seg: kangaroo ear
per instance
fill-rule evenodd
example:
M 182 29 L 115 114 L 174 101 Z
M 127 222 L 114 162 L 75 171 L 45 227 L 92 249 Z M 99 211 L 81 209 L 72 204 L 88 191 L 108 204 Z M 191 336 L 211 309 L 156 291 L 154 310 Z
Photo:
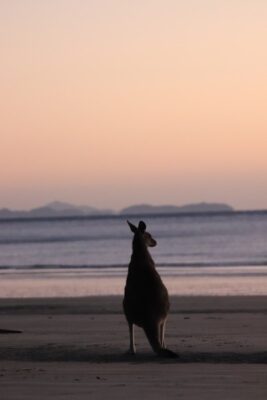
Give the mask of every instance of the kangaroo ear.
M 127 222 L 132 232 L 135 233 L 137 232 L 137 227 L 131 223 L 131 222 L 127 220 Z
M 143 234 L 145 232 L 146 228 L 146 224 L 142 221 L 140 221 L 138 227 L 138 228 Z

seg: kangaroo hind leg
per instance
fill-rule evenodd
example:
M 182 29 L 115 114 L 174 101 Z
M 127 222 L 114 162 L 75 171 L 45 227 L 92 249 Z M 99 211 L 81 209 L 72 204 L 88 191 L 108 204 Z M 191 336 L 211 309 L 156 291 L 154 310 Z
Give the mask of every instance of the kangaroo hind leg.
M 160 342 L 163 349 L 166 348 L 165 341 L 165 332 L 166 320 L 164 321 L 160 324 Z
M 136 353 L 135 340 L 134 329 L 134 325 L 131 323 L 129 323 L 129 328 L 130 342 L 130 346 L 129 353 L 133 355 L 137 354 Z

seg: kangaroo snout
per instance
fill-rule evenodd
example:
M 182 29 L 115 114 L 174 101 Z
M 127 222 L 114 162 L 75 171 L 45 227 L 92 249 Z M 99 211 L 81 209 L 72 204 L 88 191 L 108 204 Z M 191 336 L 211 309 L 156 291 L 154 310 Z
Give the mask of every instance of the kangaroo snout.
M 151 239 L 148 243 L 149 248 L 150 247 L 154 247 L 157 246 L 157 241 L 155 239 Z

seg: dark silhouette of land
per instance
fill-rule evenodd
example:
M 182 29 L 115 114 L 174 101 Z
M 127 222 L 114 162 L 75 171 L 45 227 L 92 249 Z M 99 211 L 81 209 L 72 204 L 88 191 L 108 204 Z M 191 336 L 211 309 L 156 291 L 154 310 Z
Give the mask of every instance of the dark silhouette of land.
M 195 213 L 216 213 L 232 212 L 233 208 L 227 204 L 217 203 L 202 203 L 190 204 L 182 206 L 168 205 L 161 205 L 157 206 L 148 204 L 133 205 L 129 207 L 125 208 L 118 212 L 111 209 L 97 209 L 99 208 L 83 205 L 84 206 L 74 205 L 69 203 L 54 201 L 43 206 L 32 209 L 28 211 L 22 210 L 12 210 L 5 208 L 0 209 L 0 219 L 41 218 L 59 218 L 97 216 L 105 216 L 144 215 L 174 214 Z
M 157 205 L 159 206 L 147 204 L 134 205 L 123 209 L 120 213 L 123 215 L 145 215 L 154 214 L 152 215 L 161 214 L 198 213 L 207 213 L 232 212 L 234 211 L 232 207 L 226 204 L 222 203 L 207 203 L 203 202 L 199 203 L 185 205 L 181 206 L 169 205 Z

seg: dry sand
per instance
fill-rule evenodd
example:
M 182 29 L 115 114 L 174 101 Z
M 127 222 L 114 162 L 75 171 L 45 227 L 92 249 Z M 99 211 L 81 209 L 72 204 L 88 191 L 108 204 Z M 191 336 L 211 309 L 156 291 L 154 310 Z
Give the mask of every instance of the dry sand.
M 0 300 L 0 329 L 22 329 L 22 334 L 0 334 L 0 400 L 73 399 L 198 399 L 229 400 L 246 399 L 267 399 L 267 297 L 180 297 L 172 298 L 172 307 L 167 326 L 166 339 L 169 348 L 178 352 L 181 357 L 177 360 L 160 359 L 153 354 L 141 330 L 137 330 L 136 341 L 138 353 L 135 357 L 124 354 L 128 348 L 128 330 L 121 308 L 121 297 L 93 297 L 89 298 L 61 299 Z

